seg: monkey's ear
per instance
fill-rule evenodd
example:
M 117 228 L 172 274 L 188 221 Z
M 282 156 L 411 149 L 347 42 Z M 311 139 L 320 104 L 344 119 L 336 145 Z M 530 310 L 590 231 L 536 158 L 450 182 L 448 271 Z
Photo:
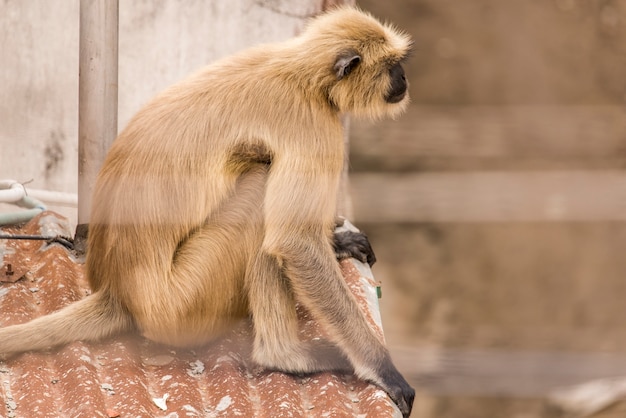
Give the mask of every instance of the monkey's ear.
M 337 59 L 333 68 L 336 74 L 338 80 L 340 80 L 349 74 L 361 61 L 361 57 L 353 51 L 351 51 L 344 54 L 340 55 Z

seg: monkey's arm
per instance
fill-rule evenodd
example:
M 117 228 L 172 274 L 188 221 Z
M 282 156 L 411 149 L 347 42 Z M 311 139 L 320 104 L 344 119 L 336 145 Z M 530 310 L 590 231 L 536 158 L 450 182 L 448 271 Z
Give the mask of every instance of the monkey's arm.
M 349 360 L 358 376 L 375 383 L 385 390 L 407 416 L 415 393 L 394 366 L 387 350 L 370 326 L 344 280 L 332 248 L 331 237 L 335 207 L 327 202 L 334 202 L 337 188 L 335 178 L 327 173 L 315 173 L 315 167 L 302 167 L 302 161 L 298 161 L 301 165 L 297 167 L 285 167 L 274 163 L 267 185 L 265 203 L 265 235 L 261 253 L 267 268 L 274 268 L 279 277 L 284 277 L 283 291 L 301 302 L 328 332 Z M 277 316 L 269 322 L 276 324 L 283 313 L 277 311 L 278 306 L 286 307 L 288 303 L 276 304 L 277 294 L 266 294 L 264 299 L 267 303 L 252 307 L 256 332 L 255 351 L 281 356 L 290 354 L 284 352 L 285 342 L 272 341 L 273 337 L 269 331 L 265 332 L 256 325 L 268 316 Z M 256 269 L 256 286 L 260 289 L 260 282 L 276 281 L 276 275 L 258 275 L 263 269 Z M 325 370 L 324 365 L 314 365 L 303 363 L 303 371 Z M 276 284 L 269 287 L 277 290 Z M 259 297 L 250 299 L 259 301 Z

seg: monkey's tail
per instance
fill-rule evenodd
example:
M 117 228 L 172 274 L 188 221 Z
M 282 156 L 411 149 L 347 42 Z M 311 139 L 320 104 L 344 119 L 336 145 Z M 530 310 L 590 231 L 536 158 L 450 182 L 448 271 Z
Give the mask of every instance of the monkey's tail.
M 79 340 L 88 341 L 95 341 L 129 329 L 134 325 L 130 316 L 121 306 L 104 292 L 100 291 L 51 314 L 33 320 L 27 323 L 0 328 L 0 359 L 22 352 L 41 350 Z

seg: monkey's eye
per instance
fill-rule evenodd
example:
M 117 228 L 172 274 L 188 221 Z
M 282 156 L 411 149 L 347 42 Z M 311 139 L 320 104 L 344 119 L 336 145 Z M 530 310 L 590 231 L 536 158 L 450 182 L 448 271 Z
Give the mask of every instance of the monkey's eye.
M 338 57 L 336 62 L 333 68 L 336 74 L 338 80 L 340 80 L 352 72 L 358 65 L 361 61 L 361 57 L 357 54 L 352 52 L 348 54 Z

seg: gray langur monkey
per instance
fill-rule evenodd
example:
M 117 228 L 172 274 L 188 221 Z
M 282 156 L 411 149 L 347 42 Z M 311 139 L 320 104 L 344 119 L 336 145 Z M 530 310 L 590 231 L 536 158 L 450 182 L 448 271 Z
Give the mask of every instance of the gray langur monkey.
M 409 416 L 415 393 L 393 364 L 388 351 L 372 330 L 343 279 L 333 249 L 333 233 L 339 180 L 344 160 L 342 113 L 370 119 L 399 115 L 408 105 L 407 83 L 402 65 L 412 45 L 409 37 L 356 8 L 340 7 L 312 19 L 301 35 L 285 42 L 258 46 L 219 61 L 165 90 L 138 112 L 114 142 L 100 172 L 94 192 L 85 270 L 93 294 L 56 312 L 23 324 L 0 329 L 0 357 L 30 350 L 38 350 L 78 340 L 94 341 L 133 328 L 152 341 L 178 346 L 196 346 L 207 342 L 241 318 L 250 315 L 254 325 L 253 361 L 261 366 L 290 373 L 307 373 L 330 370 L 349 371 L 384 388 L 405 416 Z M 302 303 L 328 332 L 333 342 L 304 343 L 298 337 L 295 301 Z

